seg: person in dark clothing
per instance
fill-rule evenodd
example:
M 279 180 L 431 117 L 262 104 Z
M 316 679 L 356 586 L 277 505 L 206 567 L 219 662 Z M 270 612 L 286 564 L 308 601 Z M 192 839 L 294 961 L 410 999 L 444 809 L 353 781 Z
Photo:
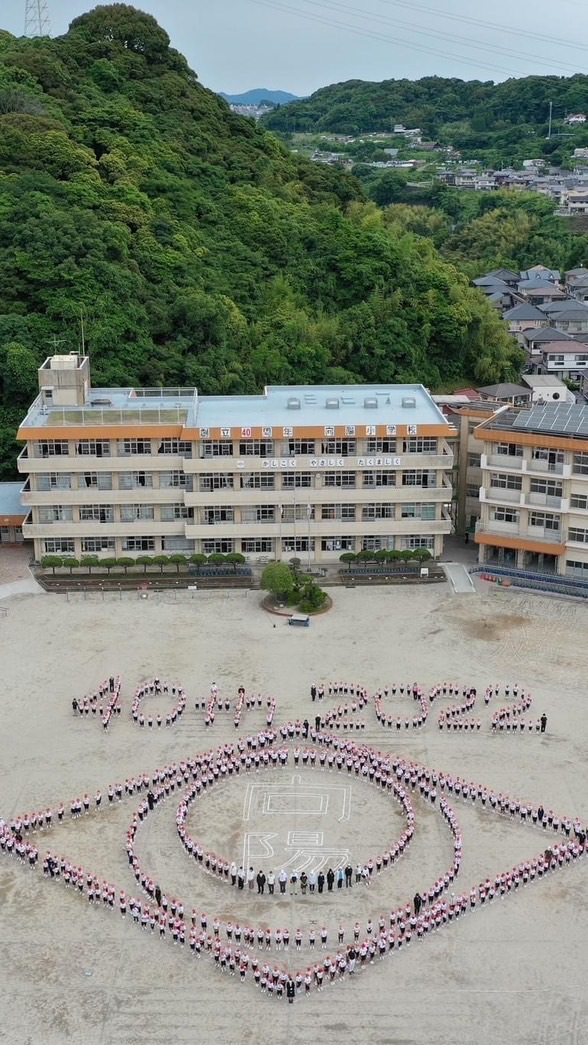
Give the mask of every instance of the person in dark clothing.
M 308 738 L 309 730 L 309 723 L 308 719 L 305 718 L 304 722 L 303 723 L 303 735 L 306 740 Z
M 156 885 L 154 892 L 155 899 L 158 906 L 161 906 L 162 894 L 161 889 L 159 885 Z
M 295 986 L 294 980 L 290 978 L 287 983 L 286 992 L 289 1004 L 292 1004 L 294 1000 L 296 991 Z
M 150 812 L 151 811 L 152 811 L 154 807 L 155 803 L 155 797 L 154 795 L 150 790 L 147 794 L 147 800 Z
M 328 890 L 330 893 L 333 889 L 333 885 L 335 880 L 335 875 L 333 869 L 329 867 L 327 874 L 327 882 Z
M 317 689 L 316 685 L 312 684 L 310 690 L 311 698 L 313 702 L 316 700 L 317 693 Z
M 315 729 L 318 731 L 316 732 L 320 731 L 321 725 L 321 717 L 322 716 L 318 715 L 315 718 Z
M 345 882 L 346 888 L 352 888 L 352 883 L 353 869 L 352 865 L 348 864 L 345 868 Z
M 263 896 L 266 881 L 266 877 L 263 871 L 259 871 L 257 875 L 257 880 L 258 894 Z
M 413 903 L 414 905 L 414 912 L 416 916 L 418 916 L 422 906 L 423 900 L 419 893 L 417 892 L 414 897 Z
M 545 733 L 547 721 L 547 717 L 545 713 L 544 712 L 541 716 L 540 721 L 540 729 L 541 733 Z
M 74 715 L 77 713 L 79 707 L 78 702 L 76 698 L 75 697 L 72 701 L 72 708 Z
M 322 871 L 318 874 L 317 883 L 318 893 L 321 894 L 323 893 L 325 881 L 325 876 Z

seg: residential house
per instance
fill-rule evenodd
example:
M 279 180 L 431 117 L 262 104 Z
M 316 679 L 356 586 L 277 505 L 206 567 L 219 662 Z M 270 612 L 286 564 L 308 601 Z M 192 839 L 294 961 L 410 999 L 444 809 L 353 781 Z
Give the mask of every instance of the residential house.
M 586 275 L 578 276 L 570 288 L 570 292 L 577 302 L 588 302 L 588 272 Z
M 500 269 L 494 270 L 487 274 L 490 277 L 495 278 L 500 280 L 507 284 L 510 288 L 515 289 L 520 281 L 521 275 L 511 270 L 504 268 Z
M 547 326 L 549 321 L 545 314 L 535 306 L 529 303 L 523 303 L 516 306 L 505 313 L 503 318 L 507 323 L 510 334 L 516 335 L 524 331 L 541 329 Z
M 557 270 L 553 270 L 538 264 L 530 269 L 521 272 L 521 278 L 524 280 L 529 280 L 536 279 L 547 280 L 554 283 L 559 283 L 561 280 L 561 273 Z
M 551 374 L 527 374 L 522 377 L 522 383 L 526 385 L 531 389 L 533 405 L 548 402 L 575 403 L 575 396 L 560 379 Z
M 477 392 L 481 395 L 482 399 L 487 401 L 490 400 L 500 404 L 506 404 L 512 406 L 525 406 L 531 403 L 532 395 L 531 390 L 526 386 L 505 382 L 477 388 Z
M 581 379 L 583 373 L 588 366 L 588 344 L 572 340 L 568 343 L 560 342 L 543 343 L 540 350 L 541 361 L 536 365 L 539 373 L 553 374 L 562 379 Z
M 23 508 L 21 501 L 21 493 L 23 486 L 23 479 L 19 482 L 6 482 L 0 483 L 0 546 L 22 544 L 24 538 L 22 527 L 29 509 Z

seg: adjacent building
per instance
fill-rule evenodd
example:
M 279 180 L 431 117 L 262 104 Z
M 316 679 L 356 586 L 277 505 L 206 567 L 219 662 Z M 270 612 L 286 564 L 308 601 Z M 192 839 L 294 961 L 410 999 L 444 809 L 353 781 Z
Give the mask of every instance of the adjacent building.
M 240 552 L 253 562 L 297 556 L 308 562 L 336 562 L 343 551 L 426 548 L 438 556 L 451 527 L 452 475 L 454 430 L 422 385 L 314 386 L 268 387 L 261 396 L 200 396 L 196 389 L 92 389 L 89 358 L 75 354 L 50 356 L 39 370 L 39 393 L 19 429 L 18 438 L 25 443 L 17 464 L 26 479 L 21 499 L 28 512 L 23 535 L 33 541 L 36 559 L 52 553 L 76 557 Z
M 477 427 L 476 434 L 481 450 L 480 520 L 476 529 L 480 563 L 500 563 L 588 579 L 588 406 L 549 403 L 518 411 L 505 407 Z

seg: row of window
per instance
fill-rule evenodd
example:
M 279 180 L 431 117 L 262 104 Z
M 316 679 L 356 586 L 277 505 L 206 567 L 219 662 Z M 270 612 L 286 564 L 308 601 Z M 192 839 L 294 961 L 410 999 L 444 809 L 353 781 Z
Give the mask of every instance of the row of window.
M 67 440 L 41 440 L 36 442 L 34 452 L 36 457 L 67 456 L 73 455 L 105 457 L 115 456 L 159 454 L 174 454 L 189 458 L 196 456 L 203 458 L 235 456 L 255 456 L 262 457 L 285 456 L 314 456 L 319 453 L 323 455 L 354 456 L 359 451 L 356 439 L 333 439 L 319 443 L 315 440 L 295 439 L 277 445 L 271 440 L 244 440 L 236 443 L 228 439 L 208 440 L 197 443 L 175 439 L 154 440 L 133 438 L 116 441 L 89 439 L 71 443 Z M 438 439 L 422 437 L 402 440 L 390 439 L 370 439 L 360 444 L 367 453 L 438 453 Z
M 528 522 L 528 527 L 538 527 L 555 531 L 559 531 L 561 527 L 561 516 L 539 511 L 529 511 Z M 520 514 L 518 510 L 509 508 L 504 506 L 496 506 L 491 513 L 491 519 L 498 522 L 515 523 L 519 524 Z
M 156 520 L 156 506 L 145 504 L 125 504 L 116 506 L 107 504 L 78 506 L 64 505 L 39 506 L 35 508 L 35 520 L 40 524 L 67 522 L 130 523 Z M 245 523 L 274 523 L 278 521 L 289 523 L 319 518 L 323 520 L 356 521 L 356 505 L 318 505 L 319 515 L 314 505 L 276 505 L 243 506 L 240 511 L 240 522 Z M 368 521 L 401 518 L 417 518 L 429 521 L 437 518 L 437 505 L 433 503 L 402 503 L 398 505 L 383 503 L 374 503 L 361 506 L 361 520 Z M 199 518 L 202 523 L 212 525 L 235 522 L 235 512 L 232 506 L 209 506 L 200 510 Z M 181 503 L 159 505 L 159 521 L 170 522 L 194 519 L 194 508 Z
M 400 485 L 433 488 L 437 486 L 438 473 L 434 470 L 411 470 L 399 472 L 390 468 L 358 472 L 352 471 L 328 471 L 320 473 L 324 487 L 357 488 L 361 476 L 361 485 L 368 488 Z M 159 488 L 181 488 L 193 492 L 195 478 L 201 492 L 236 488 L 235 477 L 231 474 L 208 474 L 195 477 L 181 471 L 159 472 Z M 111 490 L 115 488 L 113 473 L 86 472 L 78 475 L 77 489 Z M 154 473 L 134 471 L 117 473 L 118 489 L 123 490 L 154 487 Z M 57 489 L 72 489 L 72 474 L 47 473 L 35 475 L 35 490 L 45 492 Z M 238 486 L 242 489 L 277 489 L 276 474 L 253 474 L 238 476 Z M 282 474 L 281 489 L 314 488 L 317 484 L 317 472 Z
M 412 550 L 422 547 L 433 550 L 435 546 L 434 536 L 405 535 L 401 537 L 366 537 L 361 542 L 363 550 L 372 551 L 398 548 Z M 156 538 L 147 536 L 122 539 L 122 550 L 133 554 L 156 552 Z M 323 551 L 356 551 L 357 537 L 323 537 L 318 543 Z M 274 541 L 270 538 L 241 539 L 240 548 L 242 554 L 266 554 L 274 552 Z M 114 539 L 98 538 L 84 538 L 81 543 L 82 554 L 94 554 L 102 552 L 115 553 L 116 546 Z M 70 538 L 56 538 L 44 540 L 44 554 L 75 555 L 75 541 Z M 315 551 L 316 544 L 315 537 L 284 538 L 281 543 L 283 553 Z M 236 551 L 234 539 L 202 540 L 202 553 L 208 555 L 218 553 L 227 553 Z M 193 542 L 180 539 L 163 540 L 163 552 L 177 551 L 189 554 L 193 548 Z
M 550 448 L 538 447 L 532 447 L 530 460 L 544 462 L 549 466 L 558 466 L 563 465 L 565 458 L 564 451 Z M 524 449 L 522 445 L 511 443 L 504 443 L 494 446 L 494 454 L 509 457 L 522 458 Z M 588 475 L 588 452 L 583 451 L 572 454 L 572 474 Z M 481 462 L 480 455 L 468 454 L 468 462 L 469 466 L 479 466 Z

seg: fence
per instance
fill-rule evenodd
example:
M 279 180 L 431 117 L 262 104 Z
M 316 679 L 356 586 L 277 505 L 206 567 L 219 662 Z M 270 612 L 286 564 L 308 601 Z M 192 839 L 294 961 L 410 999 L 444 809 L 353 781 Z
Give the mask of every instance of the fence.
M 550 574 L 522 570 L 514 568 L 495 566 L 477 566 L 470 569 L 470 574 L 479 574 L 494 579 L 509 579 L 512 586 L 551 593 L 584 598 L 588 598 L 588 583 L 573 578 Z

